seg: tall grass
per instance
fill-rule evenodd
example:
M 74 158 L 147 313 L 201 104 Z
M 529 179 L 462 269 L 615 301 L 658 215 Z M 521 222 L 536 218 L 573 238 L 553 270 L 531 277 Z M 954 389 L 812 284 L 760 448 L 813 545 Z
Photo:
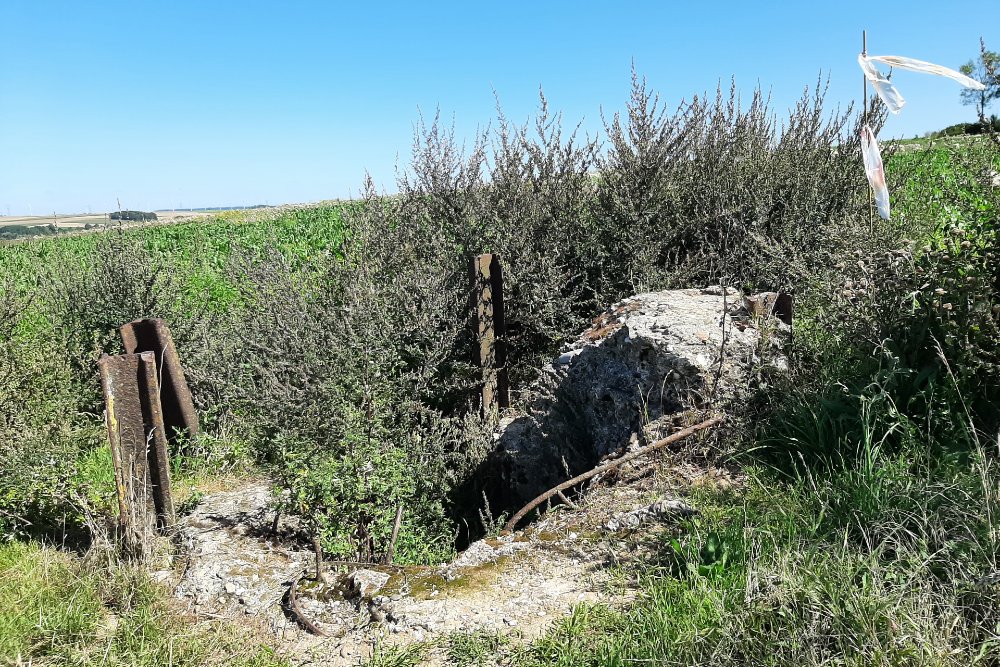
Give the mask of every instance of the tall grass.
M 513 659 L 519 664 L 550 665 L 706 664 L 719 665 L 901 665 L 992 665 L 1000 656 L 999 591 L 990 577 L 996 566 L 996 452 L 975 451 L 967 466 L 940 467 L 901 455 L 891 456 L 877 450 L 843 468 L 804 472 L 791 482 L 758 468 L 741 496 L 703 494 L 694 501 L 706 515 L 663 544 L 661 564 L 636 564 L 642 587 L 637 603 L 629 610 L 582 606 L 544 638 Z
M 265 647 L 239 636 L 232 627 L 189 624 L 164 601 L 164 592 L 141 572 L 129 567 L 97 567 L 85 564 L 71 555 L 35 544 L 14 542 L 0 546 L 0 661 L 4 664 L 91 665 L 202 665 L 206 663 L 265 666 L 286 664 Z

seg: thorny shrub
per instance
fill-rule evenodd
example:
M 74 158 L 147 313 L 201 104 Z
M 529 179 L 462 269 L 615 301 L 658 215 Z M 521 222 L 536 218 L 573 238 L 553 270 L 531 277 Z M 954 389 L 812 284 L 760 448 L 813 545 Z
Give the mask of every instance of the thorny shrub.
M 118 327 L 138 318 L 163 317 L 170 323 L 173 337 L 184 340 L 185 326 L 195 318 L 181 317 L 182 297 L 181 286 L 173 266 L 148 252 L 141 235 L 114 228 L 100 237 L 88 257 L 80 258 L 79 264 L 57 264 L 49 267 L 47 291 L 51 309 L 53 329 L 74 368 L 74 373 L 85 409 L 98 414 L 103 408 L 96 362 L 102 354 L 118 354 L 124 352 Z
M 610 147 L 602 163 L 599 187 L 601 237 L 606 245 L 595 274 L 629 279 L 609 282 L 612 293 L 669 285 L 703 284 L 723 280 L 741 287 L 802 292 L 809 277 L 823 268 L 844 248 L 856 226 L 856 206 L 862 193 L 856 167 L 857 132 L 849 132 L 850 110 L 829 113 L 824 106 L 824 87 L 807 90 L 781 125 L 772 113 L 769 100 L 758 88 L 745 106 L 733 86 L 726 96 L 720 87 L 713 101 L 697 97 L 668 115 L 656 96 L 636 77 L 626 121 L 616 115 L 607 125 Z M 874 114 L 873 123 L 881 123 L 881 115 Z M 622 266 L 621 257 L 631 260 Z
M 858 209 L 863 183 L 857 168 L 857 133 L 847 131 L 851 111 L 829 114 L 823 106 L 824 88 L 808 91 L 780 123 L 760 90 L 745 105 L 733 88 L 667 111 L 637 75 L 624 115 L 607 118 L 608 150 L 551 112 L 543 96 L 534 121 L 519 125 L 500 113 L 494 129 L 481 132 L 466 149 L 438 119 L 417 126 L 411 165 L 398 176 L 399 195 L 383 196 L 367 181 L 362 200 L 345 207 L 342 243 L 291 257 L 265 247 L 234 247 L 220 272 L 226 307 L 207 307 L 182 279 L 187 266 L 180 257 L 153 254 L 139 233 L 111 232 L 97 244 L 87 264 L 56 269 L 48 302 L 54 333 L 70 352 L 72 385 L 82 396 L 78 411 L 100 414 L 94 362 L 101 352 L 118 352 L 117 327 L 134 318 L 164 316 L 170 323 L 208 432 L 218 440 L 240 440 L 276 473 L 285 509 L 299 511 L 330 552 L 362 558 L 384 558 L 396 507 L 406 508 L 397 551 L 404 561 L 442 558 L 461 524 L 476 517 L 492 437 L 477 415 L 477 373 L 473 366 L 469 259 L 482 251 L 499 253 L 504 263 L 510 374 L 514 388 L 525 391 L 542 362 L 608 304 L 638 290 L 723 281 L 757 289 L 806 290 L 860 232 Z
M 58 348 L 56 339 L 47 333 L 38 313 L 30 302 L 7 281 L 0 283 L 0 538 L 28 530 L 39 536 L 65 528 L 64 522 L 74 529 L 79 517 L 73 505 L 83 491 L 75 478 L 76 470 L 73 464 L 82 452 L 93 447 L 100 433 L 96 425 L 78 419 L 78 398 L 73 389 L 72 370 L 66 359 L 52 351 Z
M 465 307 L 459 286 L 419 280 L 399 263 L 398 247 L 413 246 L 401 237 L 414 231 L 400 227 L 387 232 L 356 218 L 342 257 L 329 256 L 299 274 L 277 253 L 236 253 L 229 268 L 243 308 L 212 319 L 205 349 L 194 354 L 192 377 L 198 395 L 213 399 L 206 405 L 215 425 L 257 441 L 257 454 L 271 466 L 282 489 L 281 508 L 299 513 L 330 553 L 354 559 L 377 559 L 385 556 L 397 507 L 405 508 L 397 552 L 403 560 L 435 560 L 449 555 L 455 532 L 449 520 L 451 491 L 485 454 L 485 440 L 477 420 L 465 419 L 452 394 L 464 396 L 473 384 L 467 361 L 457 361 L 456 337 L 467 336 L 465 321 L 451 311 Z

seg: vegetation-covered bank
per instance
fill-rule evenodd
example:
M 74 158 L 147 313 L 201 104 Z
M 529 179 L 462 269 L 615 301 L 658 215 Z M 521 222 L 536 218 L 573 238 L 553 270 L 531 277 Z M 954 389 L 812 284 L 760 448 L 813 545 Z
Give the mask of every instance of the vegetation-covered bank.
M 362 200 L 332 207 L 253 213 L 262 220 L 157 227 L 4 247 L 7 354 L 14 362 L 4 376 L 11 424 L 4 442 L 11 452 L 3 518 L 9 532 L 35 528 L 81 518 L 83 507 L 107 496 L 106 471 L 93 480 L 84 463 L 98 461 L 101 410 L 94 364 L 100 353 L 118 351 L 117 326 L 137 317 L 166 317 L 186 364 L 208 436 L 175 453 L 178 470 L 240 459 L 264 465 L 288 491 L 286 509 L 302 514 L 331 554 L 365 560 L 384 555 L 397 507 L 406 506 L 397 554 L 405 561 L 437 561 L 452 554 L 456 533 L 478 532 L 484 459 L 493 443 L 476 416 L 476 374 L 471 366 L 467 264 L 470 253 L 498 251 L 505 261 L 510 373 L 516 389 L 528 387 L 542 361 L 608 303 L 638 290 L 724 281 L 749 287 L 791 289 L 827 265 L 861 228 L 843 221 L 856 217 L 862 184 L 855 169 L 850 115 L 826 113 L 821 89 L 805 95 L 780 126 L 759 92 L 742 108 L 733 90 L 668 111 L 637 78 L 626 116 L 609 119 L 607 148 L 565 130 L 543 100 L 535 121 L 522 127 L 503 117 L 466 152 L 439 122 L 419 126 L 411 166 L 400 176 L 398 196 L 381 197 L 369 183 Z M 51 451 L 60 451 L 43 484 L 30 482 Z M 24 394 L 41 398 L 47 411 L 20 402 Z
M 359 202 L 233 219 L 30 242 L 0 249 L 0 524 L 7 536 L 59 537 L 93 523 L 110 505 L 111 484 L 94 362 L 102 352 L 119 352 L 117 326 L 138 317 L 166 317 L 188 371 L 207 435 L 173 452 L 176 476 L 248 467 L 266 470 L 283 492 L 282 509 L 295 513 L 328 554 L 361 561 L 384 558 L 398 507 L 405 508 L 396 559 L 408 563 L 439 562 L 453 554 L 457 537 L 495 528 L 480 496 L 493 434 L 477 417 L 467 270 L 469 254 L 496 251 L 505 258 L 510 373 L 516 389 L 528 388 L 540 363 L 606 305 L 633 292 L 721 282 L 750 290 L 790 290 L 797 302 L 788 381 L 762 388 L 751 404 L 729 406 L 731 426 L 714 443 L 710 456 L 754 471 L 745 491 L 697 498 L 705 514 L 664 541 L 659 558 L 634 570 L 643 592 L 633 610 L 584 607 L 537 644 L 507 651 L 517 664 L 739 663 L 992 664 L 998 659 L 996 469 L 998 367 L 997 147 L 991 136 L 887 159 L 895 218 L 870 221 L 853 115 L 825 112 L 822 91 L 810 92 L 780 123 L 759 93 L 741 107 L 733 90 L 668 111 L 638 79 L 626 115 L 608 119 L 605 144 L 568 133 L 543 101 L 536 120 L 523 127 L 503 117 L 466 150 L 438 121 L 419 126 L 411 166 L 400 178 L 398 196 L 381 197 L 370 182 Z M 62 559 L 42 588 L 77 577 L 82 587 L 51 594 L 105 610 L 112 604 L 62 557 L 14 542 L 20 560 Z M 26 629 L 9 646 L 25 655 L 59 657 L 64 649 Z

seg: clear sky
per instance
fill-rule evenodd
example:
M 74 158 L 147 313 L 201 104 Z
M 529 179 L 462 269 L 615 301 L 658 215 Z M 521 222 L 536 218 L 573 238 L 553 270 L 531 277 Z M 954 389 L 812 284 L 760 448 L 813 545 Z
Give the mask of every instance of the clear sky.
M 117 196 L 125 208 L 152 209 L 314 201 L 356 195 L 367 169 L 381 188 L 393 191 L 396 165 L 408 160 L 415 120 L 439 108 L 464 138 L 495 118 L 495 93 L 510 119 L 525 121 L 535 109 L 540 85 L 553 108 L 594 134 L 601 129 L 601 114 L 621 110 L 628 98 L 631 62 L 668 103 L 675 104 L 734 76 L 738 87 L 748 94 L 758 83 L 770 92 L 781 113 L 822 73 L 831 78 L 829 102 L 845 104 L 860 97 L 862 78 L 856 62 L 863 27 L 868 30 L 870 53 L 909 56 L 956 68 L 977 54 L 980 35 L 994 51 L 1000 49 L 1000 2 L 721 2 L 460 2 L 354 3 L 281 1 L 60 2 L 44 0 L 0 0 L 0 215 L 113 211 Z M 950 80 L 901 71 L 893 79 L 909 103 L 900 116 L 891 117 L 882 136 L 911 136 L 974 118 L 972 109 L 959 104 L 959 86 Z

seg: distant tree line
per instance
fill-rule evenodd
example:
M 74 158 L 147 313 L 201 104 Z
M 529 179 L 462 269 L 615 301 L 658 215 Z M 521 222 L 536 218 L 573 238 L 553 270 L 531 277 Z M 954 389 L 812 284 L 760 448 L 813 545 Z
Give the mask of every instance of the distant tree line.
M 17 240 L 42 235 L 54 234 L 58 232 L 53 224 L 46 225 L 6 225 L 0 228 L 0 241 L 6 241 Z
M 967 123 L 960 123 L 949 126 L 939 131 L 928 133 L 926 136 L 930 138 L 936 138 L 965 135 L 978 135 L 990 132 L 1000 132 L 1000 117 L 995 114 L 983 121 Z
M 109 216 L 111 220 L 132 221 L 153 221 L 157 220 L 157 214 L 150 212 L 137 211 L 129 210 L 112 212 Z

